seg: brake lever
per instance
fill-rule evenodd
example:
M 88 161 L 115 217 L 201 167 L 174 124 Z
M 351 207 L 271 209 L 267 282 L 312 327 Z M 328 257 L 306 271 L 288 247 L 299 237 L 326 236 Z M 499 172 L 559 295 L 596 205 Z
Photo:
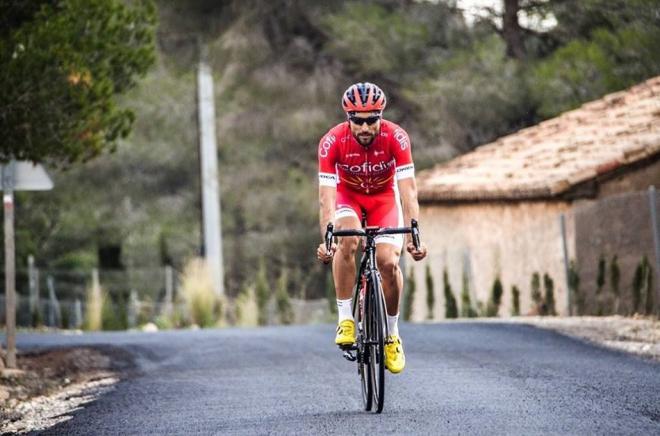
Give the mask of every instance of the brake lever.
M 420 235 L 418 223 L 415 219 L 412 219 L 411 222 L 412 238 L 414 247 L 417 252 L 420 248 Z
M 332 247 L 333 231 L 334 227 L 332 223 L 328 223 L 325 236 L 325 240 L 326 248 L 328 253 L 330 252 Z

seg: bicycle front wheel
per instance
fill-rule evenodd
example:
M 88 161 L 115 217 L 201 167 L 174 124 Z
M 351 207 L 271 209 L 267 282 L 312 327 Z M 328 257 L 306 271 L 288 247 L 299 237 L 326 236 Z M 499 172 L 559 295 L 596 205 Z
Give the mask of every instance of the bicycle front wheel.
M 368 337 L 370 313 L 368 306 L 368 298 L 360 304 L 359 297 L 355 303 L 359 305 L 355 313 L 355 318 L 357 326 L 357 351 L 358 371 L 361 381 L 361 388 L 364 410 L 369 412 L 372 408 L 373 402 L 373 379 L 369 364 L 371 357 L 370 347 L 367 345 L 369 336 Z
M 376 272 L 371 276 L 369 294 L 370 300 L 368 305 L 370 314 L 369 333 L 369 365 L 373 388 L 373 400 L 375 404 L 375 413 L 381 413 L 384 405 L 385 389 L 385 350 L 384 350 L 386 330 L 385 305 L 380 277 Z

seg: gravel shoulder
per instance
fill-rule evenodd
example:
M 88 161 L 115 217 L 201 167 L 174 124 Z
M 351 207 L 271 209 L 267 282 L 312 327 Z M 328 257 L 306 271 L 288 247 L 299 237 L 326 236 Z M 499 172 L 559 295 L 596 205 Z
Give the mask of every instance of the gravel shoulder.
M 660 320 L 650 318 L 612 316 L 598 317 L 591 316 L 571 317 L 524 316 L 520 317 L 463 319 L 443 322 L 476 322 L 517 323 L 531 325 L 541 328 L 550 330 L 608 348 L 623 351 L 654 360 L 660 362 Z
M 79 407 L 97 398 L 119 381 L 122 368 L 127 368 L 128 355 L 124 352 L 110 347 L 68 347 L 42 351 L 19 352 L 17 356 L 18 370 L 0 369 L 0 434 L 11 434 L 42 430 L 69 419 L 69 413 Z

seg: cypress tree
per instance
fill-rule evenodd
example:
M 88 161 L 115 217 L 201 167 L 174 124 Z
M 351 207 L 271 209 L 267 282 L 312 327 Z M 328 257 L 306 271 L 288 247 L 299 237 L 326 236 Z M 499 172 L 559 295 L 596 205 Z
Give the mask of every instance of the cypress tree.
M 427 262 L 425 273 L 426 288 L 427 294 L 426 293 L 427 313 L 427 319 L 432 320 L 434 317 L 435 296 L 434 289 L 434 281 L 432 275 L 431 269 L 429 264 Z
M 445 301 L 445 317 L 449 319 L 456 318 L 458 317 L 458 313 L 457 302 L 453 294 L 449 280 L 448 276 L 448 272 L 446 268 L 443 271 L 443 286 Z

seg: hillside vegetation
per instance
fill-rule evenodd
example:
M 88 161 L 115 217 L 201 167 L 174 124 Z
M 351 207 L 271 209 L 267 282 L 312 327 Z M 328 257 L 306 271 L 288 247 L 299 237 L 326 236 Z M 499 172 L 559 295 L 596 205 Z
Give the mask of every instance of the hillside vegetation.
M 423 169 L 503 135 L 553 116 L 606 93 L 626 87 L 660 72 L 660 0 L 511 1 L 527 15 L 555 18 L 557 24 L 549 28 L 524 28 L 504 10 L 505 19 L 492 10 L 470 25 L 452 1 L 375 0 L 371 1 L 231 0 L 158 1 L 158 56 L 156 65 L 123 102 L 137 114 L 133 132 L 113 154 L 105 154 L 85 165 L 54 173 L 56 188 L 51 194 L 20 194 L 17 214 L 19 263 L 33 253 L 41 267 L 83 269 L 94 266 L 123 268 L 154 267 L 170 263 L 179 268 L 200 250 L 200 210 L 195 98 L 195 67 L 199 55 L 207 58 L 214 71 L 227 289 L 232 297 L 252 283 L 261 257 L 266 261 L 269 279 L 273 285 L 283 266 L 287 268 L 291 294 L 311 298 L 324 295 L 328 270 L 315 262 L 315 247 L 319 240 L 316 169 L 316 146 L 321 135 L 344 118 L 339 103 L 341 92 L 354 81 L 374 81 L 389 95 L 386 117 L 403 125 L 411 135 L 417 168 Z

